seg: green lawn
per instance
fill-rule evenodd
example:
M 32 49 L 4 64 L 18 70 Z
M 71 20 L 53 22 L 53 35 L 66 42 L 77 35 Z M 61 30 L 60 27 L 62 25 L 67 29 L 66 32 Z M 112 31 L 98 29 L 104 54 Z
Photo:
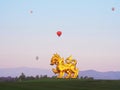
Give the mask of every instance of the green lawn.
M 38 80 L 31 80 L 27 81 L 15 82 L 0 82 L 0 90 L 120 90 L 120 80 L 81 80 L 73 79 L 69 80 L 63 79 L 42 79 Z

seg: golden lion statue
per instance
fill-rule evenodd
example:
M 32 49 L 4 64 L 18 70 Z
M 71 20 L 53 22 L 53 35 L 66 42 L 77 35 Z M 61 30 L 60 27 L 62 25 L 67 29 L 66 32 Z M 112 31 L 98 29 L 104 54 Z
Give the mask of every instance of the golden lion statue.
M 76 68 L 77 61 L 74 59 L 72 59 L 72 56 L 69 56 L 68 59 L 67 57 L 65 61 L 63 57 L 62 59 L 59 55 L 59 53 L 58 55 L 57 53 L 53 55 L 51 59 L 51 64 L 49 65 L 56 65 L 56 69 L 53 68 L 52 71 L 56 74 L 58 74 L 57 78 L 77 78 L 78 76 L 78 72 L 79 72 L 78 68 Z M 65 75 L 66 73 L 66 77 Z

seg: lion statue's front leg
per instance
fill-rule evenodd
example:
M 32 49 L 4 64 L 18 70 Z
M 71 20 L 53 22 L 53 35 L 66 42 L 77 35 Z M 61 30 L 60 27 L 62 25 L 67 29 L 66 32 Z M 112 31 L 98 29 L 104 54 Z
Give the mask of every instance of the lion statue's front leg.
M 59 78 L 63 78 L 64 74 L 64 72 L 62 71 L 60 71 L 58 76 L 56 77 Z
M 57 78 L 63 78 L 64 74 L 64 71 L 59 70 L 56 68 L 57 69 L 53 68 L 52 71 L 56 74 L 58 74 Z

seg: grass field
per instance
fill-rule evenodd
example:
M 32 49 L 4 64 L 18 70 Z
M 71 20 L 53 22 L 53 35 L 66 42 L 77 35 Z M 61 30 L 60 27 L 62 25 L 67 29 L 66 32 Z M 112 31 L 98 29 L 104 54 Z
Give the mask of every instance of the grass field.
M 70 79 L 72 80 L 68 79 L 69 80 L 61 79 L 42 79 L 38 80 L 31 80 L 27 81 L 15 82 L 0 82 L 0 90 L 120 90 L 120 80 L 84 80 Z

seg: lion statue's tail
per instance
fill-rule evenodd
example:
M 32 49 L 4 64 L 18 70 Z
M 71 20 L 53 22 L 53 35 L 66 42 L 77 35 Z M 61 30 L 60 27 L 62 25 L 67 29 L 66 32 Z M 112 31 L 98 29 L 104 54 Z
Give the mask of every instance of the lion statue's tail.
M 73 58 L 71 54 L 68 58 L 65 59 L 67 60 L 65 60 L 67 64 L 69 64 L 76 65 L 77 63 L 78 62 L 74 59 Z
M 77 63 L 77 62 L 74 58 L 72 61 L 71 59 L 71 64 L 74 65 L 78 64 Z

